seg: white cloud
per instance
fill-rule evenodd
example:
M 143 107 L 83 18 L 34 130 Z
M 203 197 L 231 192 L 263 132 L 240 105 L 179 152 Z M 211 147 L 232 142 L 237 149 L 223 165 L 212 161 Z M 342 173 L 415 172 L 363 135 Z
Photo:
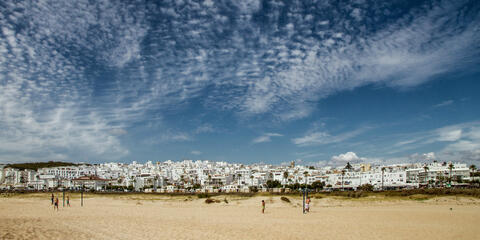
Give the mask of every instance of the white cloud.
M 283 136 L 282 134 L 274 133 L 266 133 L 252 140 L 254 141 L 251 142 L 255 143 L 259 143 L 270 142 L 272 137 L 279 137 Z
M 361 16 L 362 12 L 361 14 L 362 10 L 361 9 L 355 8 L 355 10 L 354 8 L 350 14 L 356 21 L 361 21 L 362 19 L 362 14 Z
M 212 125 L 208 124 L 205 124 L 198 126 L 195 130 L 194 132 L 195 134 L 208 133 L 214 132 L 215 130 Z
M 348 132 L 346 132 L 336 135 L 332 135 L 326 132 L 320 131 L 309 132 L 305 136 L 297 138 L 293 138 L 292 141 L 295 145 L 304 146 L 321 145 L 335 143 L 342 142 L 355 137 L 361 134 L 370 128 L 361 128 L 359 129 Z
M 344 163 L 348 162 L 353 163 L 362 162 L 366 160 L 366 158 L 359 157 L 353 152 L 346 152 L 348 153 L 340 154 L 337 156 L 332 156 L 331 161 Z
M 157 145 L 167 143 L 186 142 L 193 141 L 194 137 L 188 133 L 184 132 L 175 132 L 171 130 L 168 130 L 163 133 L 157 136 L 147 137 L 149 138 L 145 138 L 141 141 L 145 144 L 150 145 Z
M 202 153 L 202 152 L 197 150 L 193 150 L 192 152 L 191 150 L 191 154 L 196 155 L 201 155 Z
M 410 163 L 411 162 L 430 162 L 436 160 L 437 160 L 437 158 L 434 152 L 428 152 L 430 153 L 426 153 L 420 154 L 416 153 L 409 156 Z
M 317 24 L 322 25 L 328 25 L 329 23 L 329 21 L 327 20 L 323 20 L 325 21 L 321 21 Z
M 439 150 L 434 152 L 406 154 L 399 157 L 377 157 L 361 158 L 350 152 L 332 157 L 330 160 L 320 162 L 320 164 L 327 165 L 335 165 L 335 160 L 361 160 L 370 163 L 380 163 L 389 164 L 405 162 L 429 162 L 436 160 L 440 162 L 447 161 L 456 161 L 479 164 L 480 162 L 480 122 L 468 122 L 465 123 L 447 126 L 433 130 L 410 134 L 406 139 L 398 142 L 392 146 L 396 150 L 387 154 L 402 152 L 407 153 L 412 150 L 425 148 L 434 144 L 436 145 L 441 144 Z M 321 154 L 311 155 L 316 156 Z M 309 156 L 305 154 L 304 156 Z
M 243 1 L 235 1 L 233 2 L 239 9 L 242 13 L 250 14 L 254 13 L 260 9 L 261 5 L 260 1 L 258 0 L 245 0 Z
M 442 128 L 437 131 L 438 133 L 438 141 L 456 141 L 460 139 L 462 135 L 462 129 L 456 129 Z
M 317 163 L 320 166 L 344 166 L 348 163 L 352 164 L 361 163 L 376 163 L 376 164 L 385 162 L 383 160 L 376 158 L 370 158 L 360 157 L 354 152 L 349 151 L 345 153 L 334 156 L 332 156 L 330 160 L 321 161 Z
M 218 9 L 232 5 L 206 0 L 203 4 L 193 1 L 166 2 L 160 7 L 153 4 L 101 1 L 16 1 L 6 0 L 0 13 L 0 161 L 12 161 L 11 155 L 21 159 L 36 160 L 40 155 L 42 159 L 70 158 L 74 160 L 82 152 L 82 158 L 125 157 L 129 152 L 121 143 L 120 138 L 133 123 L 147 121 L 145 115 L 186 104 L 192 99 L 203 97 L 204 108 L 235 112 L 243 118 L 267 114 L 281 121 L 288 121 L 308 116 L 314 110 L 316 101 L 339 92 L 371 84 L 378 84 L 398 88 L 416 86 L 438 75 L 478 65 L 474 57 L 480 52 L 477 46 L 479 17 L 466 11 L 463 3 L 446 1 L 422 6 L 412 10 L 392 23 L 380 23 L 376 32 L 369 32 L 360 25 L 353 24 L 350 17 L 337 14 L 330 16 L 302 16 L 303 6 L 295 4 L 273 3 L 264 17 L 266 25 L 261 25 L 252 16 L 263 8 L 260 1 L 235 1 L 236 11 L 227 15 Z M 364 15 L 364 9 L 384 10 L 368 3 L 350 3 L 332 4 L 319 2 L 311 5 L 309 11 L 333 13 L 345 8 L 355 18 L 376 22 L 374 18 Z M 332 135 L 326 132 L 313 131 L 291 141 L 300 146 L 340 142 L 355 136 L 346 134 Z M 461 140 L 475 142 L 467 135 L 475 132 L 462 129 L 439 134 L 433 133 L 419 141 L 426 142 L 430 139 L 455 143 Z M 162 140 L 185 141 L 193 139 L 192 135 L 212 131 L 206 127 L 190 133 L 170 134 Z M 151 16 L 161 14 L 165 21 L 158 21 L 153 29 L 151 25 Z M 266 136 L 258 141 L 270 141 L 272 136 Z M 224 35 L 221 40 L 213 36 Z
M 444 101 L 438 104 L 434 105 L 434 108 L 436 108 L 452 105 L 454 102 L 454 100 L 447 100 L 445 101 Z
M 74 2 L 52 1 L 14 2 L 6 0 L 5 5 L 9 10 L 0 12 L 0 23 L 2 30 L 0 36 L 0 99 L 0 162 L 60 160 L 77 161 L 88 161 L 100 159 L 115 160 L 126 156 L 129 152 L 121 143 L 118 136 L 126 134 L 125 126 L 132 115 L 126 117 L 116 114 L 124 111 L 124 105 L 118 102 L 114 105 L 106 106 L 102 105 L 107 98 L 100 100 L 91 98 L 95 83 L 85 73 L 85 60 L 79 57 L 78 48 L 89 57 L 88 61 L 111 66 L 121 67 L 139 59 L 139 45 L 146 31 L 143 21 L 142 9 L 135 13 L 124 10 L 127 5 L 116 5 L 106 1 L 98 1 L 93 4 L 87 1 L 80 0 Z
M 204 5 L 208 7 L 212 7 L 214 4 L 215 3 L 211 0 L 206 0 L 203 2 L 203 6 Z
M 271 50 L 276 57 L 275 66 L 263 65 L 264 69 L 277 69 L 276 66 L 280 66 L 277 71 L 272 71 L 268 78 L 259 79 L 249 84 L 248 92 L 239 105 L 246 114 L 273 114 L 279 117 L 290 110 L 284 103 L 304 106 L 343 90 L 347 90 L 370 84 L 378 84 L 398 88 L 411 87 L 425 82 L 438 75 L 458 70 L 469 64 L 470 60 L 478 50 L 473 48 L 479 33 L 472 22 L 461 28 L 448 20 L 458 17 L 453 13 L 462 8 L 461 4 L 453 4 L 444 1 L 437 7 L 423 6 L 420 12 L 413 10 L 395 23 L 386 26 L 372 35 L 365 32 L 355 36 L 356 41 L 352 42 L 352 30 L 339 27 L 347 21 L 342 18 L 335 19 L 333 29 L 339 29 L 329 34 L 341 33 L 341 38 L 323 38 L 325 45 L 319 46 L 317 40 L 302 36 L 302 31 L 311 24 L 301 20 L 285 23 L 285 37 L 265 36 L 269 43 L 264 51 L 259 50 L 258 55 L 253 55 L 252 59 L 259 59 Z M 295 34 L 301 41 L 298 48 L 303 49 L 304 57 L 300 57 L 283 50 L 297 47 L 286 47 L 292 44 L 287 37 Z M 353 10 L 353 15 L 358 18 L 361 10 Z M 298 115 L 299 119 L 309 114 L 311 110 L 306 114 Z
M 447 126 L 429 131 L 411 134 L 411 136 L 406 140 L 398 142 L 395 146 L 398 151 L 402 151 L 427 146 L 430 144 L 445 144 L 442 148 L 434 154 L 433 153 L 425 154 L 420 154 L 416 153 L 408 157 L 410 160 L 415 159 L 428 161 L 435 158 L 439 161 L 451 161 L 474 162 L 480 162 L 480 154 L 479 150 L 480 146 L 479 142 L 480 138 L 480 122 L 469 122 L 465 123 Z
M 304 145 L 323 144 L 330 143 L 331 141 L 330 136 L 328 133 L 322 132 L 315 132 L 299 138 L 295 138 L 292 140 L 294 144 L 300 145 Z
M 124 135 L 128 133 L 125 129 L 117 128 L 113 128 L 115 129 L 111 129 L 110 132 L 112 135 L 121 136 L 119 135 Z
M 188 141 L 192 141 L 193 139 L 189 134 L 181 132 L 177 132 L 179 133 L 169 133 L 162 135 L 161 139 L 166 142 L 177 142 Z
M 473 140 L 470 139 L 466 140 L 462 140 L 449 144 L 443 149 L 440 152 L 442 158 L 447 160 L 454 161 L 459 161 L 471 163 L 480 164 L 480 142 L 477 140 Z
M 451 125 L 427 131 L 405 134 L 406 136 L 400 138 L 403 139 L 393 145 L 400 150 L 412 146 L 416 147 L 434 143 L 443 142 L 454 142 L 459 140 L 463 138 L 475 138 L 476 131 L 475 130 L 478 126 L 480 122 L 468 122 L 466 123 Z

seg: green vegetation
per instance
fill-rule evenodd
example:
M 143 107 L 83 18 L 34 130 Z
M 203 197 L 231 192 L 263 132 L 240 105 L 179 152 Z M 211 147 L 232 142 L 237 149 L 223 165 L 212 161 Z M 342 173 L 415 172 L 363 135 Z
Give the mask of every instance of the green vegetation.
M 212 203 L 220 203 L 220 200 L 213 199 L 209 198 L 208 197 L 205 201 L 205 203 L 209 204 Z
M 267 186 L 267 188 L 281 188 L 282 186 L 282 184 L 277 180 L 267 180 L 266 184 Z
M 377 201 L 390 200 L 405 200 L 422 201 L 438 197 L 446 197 L 450 196 L 475 198 L 480 199 L 480 188 L 473 188 L 471 189 L 422 189 L 378 191 L 341 191 L 309 193 L 309 196 L 314 199 L 318 199 L 333 198 L 341 200 Z M 167 193 L 115 192 L 90 192 L 83 197 L 89 197 L 100 196 L 131 200 L 148 201 L 162 200 L 169 201 L 185 201 L 186 196 L 190 201 L 197 197 L 205 200 L 205 203 L 218 203 L 222 202 L 227 203 L 238 200 L 247 199 L 251 197 L 271 197 L 278 196 L 282 202 L 288 203 L 292 203 L 292 199 L 301 199 L 301 195 L 299 192 L 281 193 L 262 192 L 260 193 L 201 193 L 197 194 L 189 193 Z M 27 198 L 49 198 L 52 192 L 39 192 L 17 191 L 15 192 L 0 192 L 0 198 L 8 198 L 12 197 Z M 68 194 L 73 198 L 80 198 L 80 192 L 69 191 Z
M 361 185 L 358 189 L 358 190 L 365 191 L 370 191 L 370 192 L 374 190 L 374 186 L 370 184 L 365 184 Z
M 196 195 L 198 196 L 196 197 L 201 198 L 209 198 L 209 195 L 206 193 L 200 193 Z
M 40 162 L 26 163 L 8 164 L 4 167 L 9 168 L 15 168 L 21 170 L 29 169 L 32 170 L 37 170 L 40 168 L 62 167 L 67 166 L 76 166 L 79 164 L 64 162 L 60 162 L 51 161 L 47 162 Z
M 409 190 L 393 191 L 388 191 L 380 192 L 386 196 L 405 196 L 420 195 L 441 196 L 458 195 L 469 196 L 473 197 L 480 198 L 480 189 L 476 188 L 477 189 L 451 189 L 446 188 L 442 189 L 413 189 Z
M 315 190 L 317 191 L 321 190 L 325 187 L 325 183 L 320 181 L 316 181 L 311 184 L 303 184 L 297 183 L 286 185 L 286 187 L 292 190 L 299 191 L 297 190 L 307 188 L 311 190 Z M 267 185 L 268 187 L 268 183 L 267 181 Z
M 358 198 L 370 196 L 368 194 L 362 191 L 335 191 L 330 193 L 326 195 L 329 196 L 337 196 L 349 198 Z
M 428 198 L 434 197 L 451 196 L 466 196 L 471 197 L 480 198 L 480 189 L 476 188 L 471 189 L 419 189 L 382 191 L 366 191 L 368 190 L 360 191 L 337 191 L 321 193 L 317 193 L 311 194 L 316 198 L 334 196 L 338 197 L 351 198 L 358 198 L 374 196 L 378 197 L 393 198 L 397 197 L 416 200 L 424 200 Z

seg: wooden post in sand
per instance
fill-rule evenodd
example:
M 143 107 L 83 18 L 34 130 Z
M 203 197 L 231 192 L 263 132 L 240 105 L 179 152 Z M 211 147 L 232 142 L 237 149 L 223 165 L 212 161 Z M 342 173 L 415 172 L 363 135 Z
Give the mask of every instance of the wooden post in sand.
M 83 194 L 84 188 L 82 185 L 81 196 L 81 205 L 83 208 Z
M 303 208 L 303 212 L 305 215 L 305 191 L 306 193 L 305 189 L 302 189 L 303 202 L 303 206 L 302 210 Z

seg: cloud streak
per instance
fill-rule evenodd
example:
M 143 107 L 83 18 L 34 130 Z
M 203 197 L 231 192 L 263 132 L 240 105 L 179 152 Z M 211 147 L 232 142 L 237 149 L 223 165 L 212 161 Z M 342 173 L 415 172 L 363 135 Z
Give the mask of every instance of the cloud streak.
M 164 1 L 157 3 L 142 1 L 131 3 L 104 1 L 16 1 L 3 1 L 0 16 L 0 161 L 27 160 L 61 160 L 83 158 L 119 159 L 128 156 L 129 150 L 121 140 L 130 136 L 129 129 L 180 111 L 195 102 L 202 111 L 228 112 L 240 119 L 272 119 L 282 122 L 305 118 L 314 111 L 316 102 L 339 92 L 373 84 L 397 88 L 413 87 L 440 75 L 478 65 L 479 7 L 474 1 L 441 1 L 412 7 L 397 13 L 395 3 L 344 2 L 336 4 L 320 1 L 307 2 L 245 1 L 228 3 L 223 1 Z M 316 131 L 295 139 L 293 143 L 300 146 L 319 145 L 344 141 L 361 133 L 333 135 Z M 161 131 L 168 132 L 162 141 L 191 141 L 191 134 L 170 134 L 166 125 Z M 198 128 L 195 134 L 213 132 L 211 125 Z M 252 142 L 269 142 L 274 135 L 263 135 Z M 455 132 L 441 137 L 447 141 L 456 137 Z
M 133 16 L 121 11 L 124 6 L 114 6 L 102 1 L 93 6 L 86 1 L 78 1 L 71 3 L 61 1 L 29 2 L 16 3 L 8 0 L 0 13 L 1 36 L 0 41 L 0 99 L 0 161 L 15 161 L 14 155 L 23 160 L 59 160 L 82 161 L 95 157 L 106 159 L 117 159 L 127 155 L 129 151 L 122 146 L 118 136 L 126 134 L 124 119 L 110 117 L 109 110 L 91 106 L 95 83 L 88 75 L 87 69 L 91 67 L 85 61 L 101 62 L 121 67 L 128 62 L 132 61 L 139 55 L 133 50 L 138 47 L 138 41 L 141 37 L 141 27 L 131 20 Z M 89 54 L 95 58 L 83 58 L 81 54 Z M 109 29 L 116 25 L 114 33 Z M 113 60 L 123 59 L 121 63 Z M 114 43 L 113 39 L 121 39 Z
M 448 100 L 444 101 L 440 103 L 433 106 L 434 108 L 438 108 L 448 106 L 453 104 L 454 102 L 454 100 Z
M 471 162 L 480 162 L 479 146 L 478 142 L 480 139 L 480 122 L 468 122 L 466 123 L 451 125 L 428 131 L 409 134 L 409 136 L 395 145 L 398 151 L 402 151 L 414 149 L 423 146 L 428 146 L 432 144 L 442 144 L 443 146 L 436 152 L 433 154 L 441 161 L 456 161 L 460 160 Z M 419 159 L 417 156 L 413 159 Z
M 266 133 L 252 140 L 253 143 L 258 143 L 271 142 L 271 138 L 274 137 L 281 137 L 284 135 L 277 133 Z
M 323 145 L 337 143 L 345 141 L 355 137 L 363 133 L 370 128 L 361 128 L 359 129 L 348 132 L 344 132 L 337 135 L 331 135 L 330 133 L 323 131 L 316 131 L 310 132 L 302 137 L 294 138 L 292 139 L 292 143 L 296 144 L 296 145 L 304 147 L 306 146 Z
M 201 155 L 202 153 L 202 152 L 197 150 L 193 150 L 192 152 L 191 150 L 191 154 L 196 155 Z

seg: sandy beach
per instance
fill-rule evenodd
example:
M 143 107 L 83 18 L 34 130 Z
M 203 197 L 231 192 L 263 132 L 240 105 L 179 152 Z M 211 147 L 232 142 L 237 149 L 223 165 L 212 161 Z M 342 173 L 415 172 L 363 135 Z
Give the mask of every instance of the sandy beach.
M 473 239 L 480 234 L 478 223 L 480 212 L 480 200 L 466 197 L 444 197 L 425 200 L 377 200 L 373 199 L 347 200 L 336 198 L 313 199 L 311 213 L 301 214 L 301 198 L 288 196 L 292 203 L 281 201 L 279 196 L 258 196 L 254 197 L 222 196 L 215 197 L 220 203 L 205 204 L 205 199 L 185 196 L 136 195 L 114 196 L 91 195 L 86 197 L 84 206 L 80 208 L 80 200 L 77 195 L 72 196 L 72 208 L 63 207 L 61 199 L 59 212 L 54 211 L 47 194 L 21 195 L 0 198 L 0 239 L 194 239 L 386 239 Z M 261 214 L 260 202 L 263 198 L 267 202 L 265 214 Z

